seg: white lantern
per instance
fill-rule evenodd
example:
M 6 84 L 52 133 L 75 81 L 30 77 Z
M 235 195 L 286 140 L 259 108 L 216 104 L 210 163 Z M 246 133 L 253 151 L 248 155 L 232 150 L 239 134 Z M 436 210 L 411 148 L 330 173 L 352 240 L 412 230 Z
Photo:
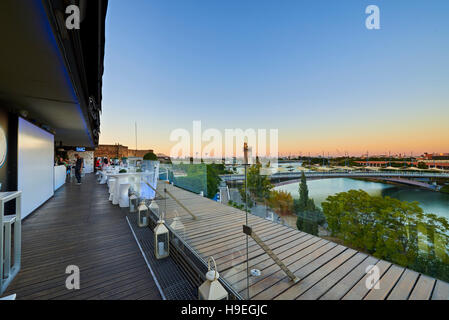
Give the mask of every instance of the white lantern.
M 156 202 L 157 201 L 152 200 L 150 204 L 149 208 L 158 218 L 159 216 L 159 207 Z
M 129 210 L 132 214 L 133 213 L 137 211 L 138 203 L 138 198 L 134 193 L 130 195 L 129 200 Z
M 148 208 L 145 204 L 144 201 L 142 201 L 137 209 L 138 211 L 137 219 L 137 223 L 139 227 L 147 227 L 149 224 L 149 215 Z
M 157 259 L 161 259 L 165 258 L 169 256 L 169 231 L 165 225 L 165 221 L 161 219 L 157 222 L 157 224 L 154 230 L 155 243 L 154 244 L 155 256 Z
M 200 286 L 198 290 L 199 294 L 199 300 L 228 300 L 228 293 L 219 281 L 219 275 L 214 258 L 210 257 L 208 261 L 208 271 L 206 274 L 206 281 Z M 211 269 L 211 260 L 214 264 L 214 269 Z
M 172 242 L 179 248 L 180 248 L 182 243 L 179 239 L 183 239 L 184 237 L 185 231 L 185 227 L 181 221 L 179 216 L 176 216 L 170 225 L 170 227 L 173 231 L 172 236 Z

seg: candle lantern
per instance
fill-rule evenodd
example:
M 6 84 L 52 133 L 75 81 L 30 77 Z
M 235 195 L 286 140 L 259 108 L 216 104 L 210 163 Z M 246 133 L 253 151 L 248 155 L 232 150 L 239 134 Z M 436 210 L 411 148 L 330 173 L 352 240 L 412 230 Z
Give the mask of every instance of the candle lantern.
M 129 197 L 129 211 L 132 213 L 136 212 L 138 207 L 138 198 L 135 193 L 132 193 Z
M 158 221 L 156 226 L 154 230 L 155 243 L 154 247 L 155 251 L 155 255 L 157 259 L 161 259 L 165 258 L 169 256 L 169 231 L 165 225 L 165 221 L 162 218 Z
M 206 281 L 200 286 L 198 290 L 199 294 L 199 300 L 228 300 L 228 293 L 219 281 L 219 275 L 214 258 L 210 257 L 208 261 L 208 271 L 206 274 Z M 211 268 L 211 260 L 214 265 L 214 269 Z
M 170 226 L 170 227 L 173 231 L 174 232 L 171 234 L 172 242 L 180 249 L 182 242 L 179 240 L 184 238 L 185 231 L 185 227 L 181 221 L 180 216 L 175 216 Z
M 150 204 L 149 208 L 158 218 L 159 216 L 159 207 L 156 202 L 157 201 L 152 200 Z
M 148 208 L 145 204 L 144 201 L 142 201 L 137 209 L 138 210 L 137 223 L 139 227 L 147 227 L 149 224 L 149 213 Z

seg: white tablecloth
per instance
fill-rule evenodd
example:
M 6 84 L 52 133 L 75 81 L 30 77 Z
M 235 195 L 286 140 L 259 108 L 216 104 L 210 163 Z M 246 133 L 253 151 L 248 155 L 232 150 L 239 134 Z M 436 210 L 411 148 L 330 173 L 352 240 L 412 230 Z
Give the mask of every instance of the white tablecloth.
M 112 204 L 119 204 L 120 190 L 120 185 L 129 183 L 136 191 L 140 193 L 140 197 L 146 199 L 153 199 L 155 196 L 155 192 L 145 183 L 147 182 L 156 189 L 157 185 L 157 177 L 154 172 L 141 172 L 137 173 L 104 173 L 108 179 L 113 176 L 116 179 L 113 190 L 113 197 Z

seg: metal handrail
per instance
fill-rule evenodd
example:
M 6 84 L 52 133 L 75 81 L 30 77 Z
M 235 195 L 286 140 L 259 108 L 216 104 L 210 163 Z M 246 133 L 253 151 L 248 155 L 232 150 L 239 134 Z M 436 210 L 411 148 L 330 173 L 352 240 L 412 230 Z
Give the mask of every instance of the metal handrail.
M 164 192 L 167 194 L 180 206 L 188 213 L 192 216 L 193 220 L 197 220 L 197 217 L 187 208 L 175 197 L 165 188 L 164 187 Z M 147 182 L 145 182 L 150 188 L 156 192 L 159 196 L 164 197 L 164 195 L 163 195 Z

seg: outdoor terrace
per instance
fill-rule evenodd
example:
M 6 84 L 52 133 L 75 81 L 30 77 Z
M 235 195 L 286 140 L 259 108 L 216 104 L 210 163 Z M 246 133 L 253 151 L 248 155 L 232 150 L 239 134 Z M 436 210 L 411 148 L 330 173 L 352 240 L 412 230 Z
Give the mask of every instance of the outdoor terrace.
M 223 282 L 235 297 L 246 299 L 249 285 L 249 299 L 257 300 L 264 299 L 331 299 L 335 300 L 388 299 L 410 300 L 449 299 L 449 284 L 332 242 L 252 215 L 248 216 L 249 224 L 258 235 L 301 281 L 293 283 L 273 260 L 250 237 L 248 251 L 250 269 L 260 269 L 261 276 L 246 278 L 246 236 L 241 229 L 247 219 L 243 211 L 216 202 L 160 181 L 158 187 L 159 196 L 156 201 L 165 215 L 166 224 L 170 225 L 174 217 L 179 217 L 184 227 L 178 235 L 184 242 L 176 251 L 177 259 L 184 254 L 191 257 L 192 251 L 203 263 L 212 255 L 215 259 Z M 180 264 L 174 266 L 171 258 L 155 261 L 152 245 L 153 235 L 150 228 L 138 228 L 134 220 L 137 215 L 110 204 L 106 185 L 97 185 L 94 175 L 87 175 L 82 186 L 68 183 L 56 192 L 55 196 L 24 221 L 22 244 L 22 269 L 4 295 L 17 293 L 17 299 L 195 299 L 195 288 L 192 283 L 201 281 L 202 273 L 198 272 L 198 280 L 187 281 L 188 273 L 199 269 Z M 70 291 L 64 286 L 67 276 L 65 272 L 67 265 L 77 265 L 81 271 L 81 290 Z M 366 269 L 369 265 L 377 265 L 380 271 L 380 290 L 368 289 L 365 284 L 367 276 Z M 196 221 L 170 196 L 164 192 L 164 188 L 195 215 Z M 152 264 L 153 276 L 147 265 Z M 168 277 L 164 270 L 171 270 Z M 164 297 L 159 294 L 162 286 Z M 154 274 L 160 287 L 153 279 Z
M 126 211 L 112 205 L 108 200 L 109 195 L 106 188 L 97 184 L 94 175 L 86 175 L 83 184 L 79 186 L 68 183 L 58 190 L 53 197 L 23 222 L 22 229 L 22 269 L 3 295 L 17 294 L 17 299 L 22 300 L 73 299 L 161 299 L 159 292 L 125 218 Z M 77 265 L 80 269 L 80 290 L 68 290 L 65 285 L 68 276 L 65 272 L 68 265 Z

